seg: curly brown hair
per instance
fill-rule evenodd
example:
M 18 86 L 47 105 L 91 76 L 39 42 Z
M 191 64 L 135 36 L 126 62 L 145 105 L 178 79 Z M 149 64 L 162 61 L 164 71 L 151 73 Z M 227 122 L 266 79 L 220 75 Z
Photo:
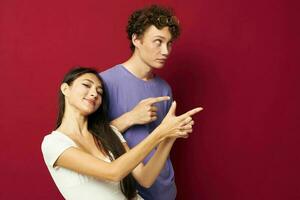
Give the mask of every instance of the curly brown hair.
M 169 27 L 169 30 L 172 36 L 172 40 L 174 40 L 179 37 L 180 33 L 180 28 L 178 19 L 176 17 L 171 9 L 156 5 L 152 5 L 149 7 L 147 7 L 134 11 L 129 18 L 127 28 L 126 30 L 128 39 L 131 41 L 130 47 L 133 52 L 135 48 L 135 47 L 132 42 L 132 35 L 135 34 L 139 37 L 140 36 L 142 36 L 145 31 L 152 25 L 154 25 L 157 29 L 161 29 L 167 26 Z

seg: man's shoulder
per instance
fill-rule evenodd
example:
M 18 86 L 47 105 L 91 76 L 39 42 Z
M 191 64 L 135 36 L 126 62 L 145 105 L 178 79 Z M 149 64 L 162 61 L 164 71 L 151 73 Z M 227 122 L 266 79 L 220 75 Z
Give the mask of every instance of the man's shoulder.
M 99 74 L 103 80 L 105 85 L 111 85 L 113 83 L 115 85 L 122 80 L 123 75 L 123 71 L 122 70 L 121 65 L 118 64 L 100 73 Z
M 155 75 L 156 77 L 155 78 L 156 82 L 162 86 L 166 87 L 170 89 L 171 89 L 171 88 L 168 82 L 164 79 L 157 75 Z
M 120 64 L 116 65 L 105 70 L 104 71 L 99 73 L 102 78 L 106 78 L 111 76 L 114 75 L 114 76 L 117 75 L 120 70 L 119 67 L 120 69 L 120 65 L 118 65 Z

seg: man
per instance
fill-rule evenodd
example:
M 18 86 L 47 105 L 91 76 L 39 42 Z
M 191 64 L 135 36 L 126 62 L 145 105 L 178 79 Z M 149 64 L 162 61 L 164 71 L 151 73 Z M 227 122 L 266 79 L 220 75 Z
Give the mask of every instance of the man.
M 170 10 L 159 6 L 155 5 L 133 12 L 128 22 L 127 29 L 127 33 L 131 43 L 132 56 L 125 62 L 115 66 L 105 71 L 100 74 L 103 79 L 108 92 L 109 104 L 109 112 L 112 125 L 116 126 L 123 134 L 129 146 L 133 147 L 141 141 L 152 131 L 158 126 L 170 108 L 172 95 L 170 86 L 153 72 L 154 69 L 159 69 L 163 67 L 171 51 L 172 43 L 180 34 L 179 24 L 176 18 Z M 173 200 L 176 196 L 176 186 L 174 180 L 174 173 L 171 161 L 168 156 L 175 139 L 169 139 L 162 142 L 157 149 L 167 153 L 162 154 L 161 158 L 166 160 L 165 164 L 153 185 L 149 188 L 138 187 L 139 194 L 146 200 Z M 144 161 L 144 164 L 148 162 L 154 152 L 152 151 Z

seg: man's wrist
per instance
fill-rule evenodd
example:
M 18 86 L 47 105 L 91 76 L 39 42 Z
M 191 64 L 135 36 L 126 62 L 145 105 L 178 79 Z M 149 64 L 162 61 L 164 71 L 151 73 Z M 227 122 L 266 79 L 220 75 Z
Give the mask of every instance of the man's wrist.
M 133 118 L 133 113 L 130 111 L 124 114 L 125 115 L 126 123 L 127 127 L 129 128 L 134 125 L 135 125 L 134 116 Z

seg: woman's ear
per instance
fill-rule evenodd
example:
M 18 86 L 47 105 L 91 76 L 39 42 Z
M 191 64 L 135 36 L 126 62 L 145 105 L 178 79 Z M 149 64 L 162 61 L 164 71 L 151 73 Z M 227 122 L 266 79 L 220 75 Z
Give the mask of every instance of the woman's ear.
M 62 83 L 64 84 L 61 84 L 60 88 L 62 93 L 63 93 L 64 96 L 68 96 L 69 92 L 69 85 L 66 83 Z
M 132 33 L 132 44 L 136 47 L 134 48 L 139 48 L 139 47 L 141 44 L 141 38 L 137 36 L 138 35 L 134 33 L 133 35 Z

